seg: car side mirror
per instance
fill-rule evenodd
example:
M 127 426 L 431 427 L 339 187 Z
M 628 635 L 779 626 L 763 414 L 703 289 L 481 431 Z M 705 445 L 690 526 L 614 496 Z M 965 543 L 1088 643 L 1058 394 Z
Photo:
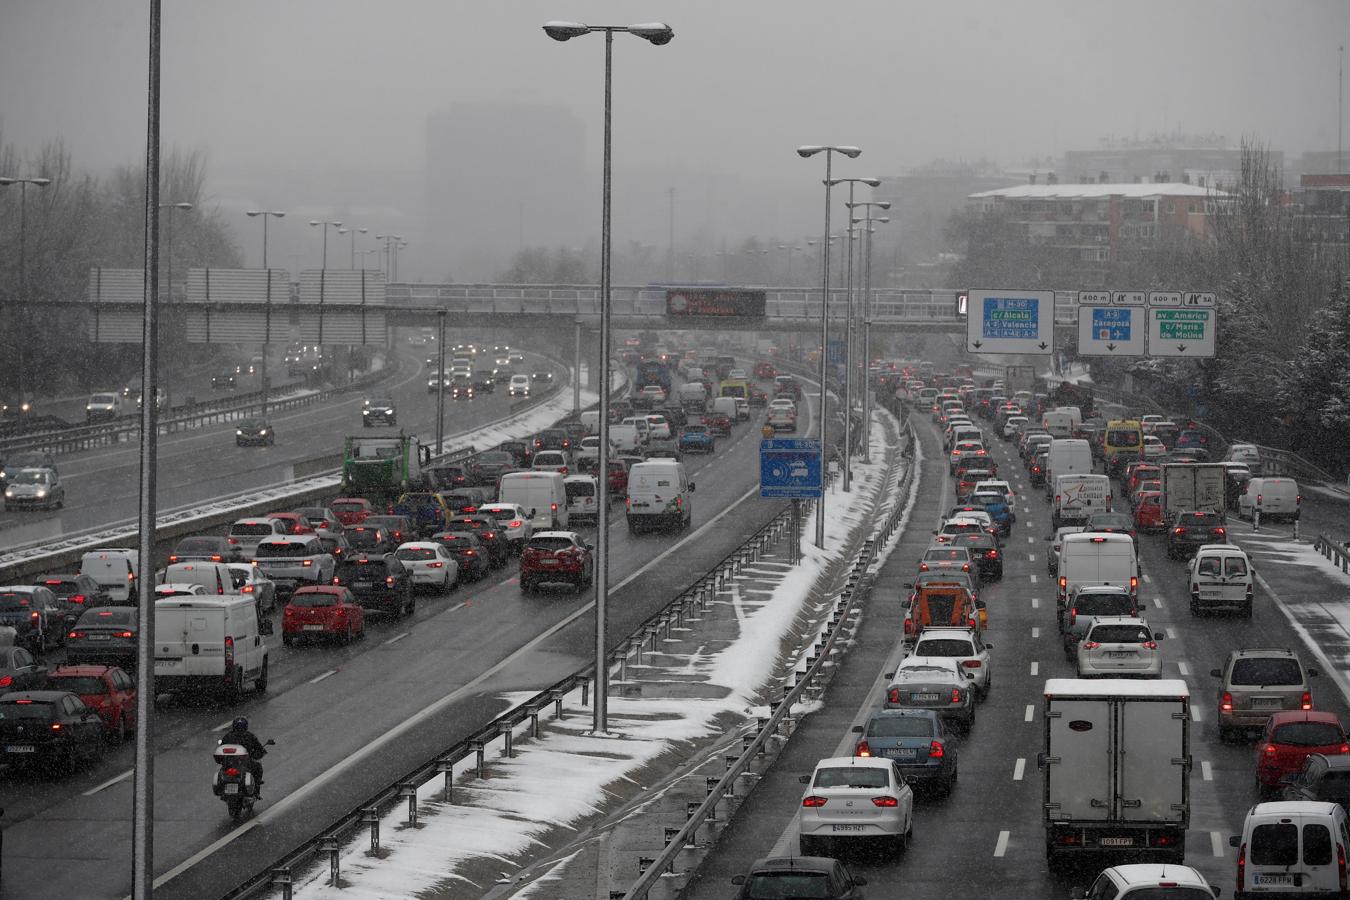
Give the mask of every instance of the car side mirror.
M 593 544 L 587 543 L 585 546 L 587 550 L 591 550 L 591 551 L 595 550 L 595 545 Z
M 914 589 L 915 585 L 911 582 L 905 582 L 903 586 L 908 589 Z
M 1231 835 L 1228 842 L 1230 847 L 1236 848 L 1240 846 L 1240 835 Z
M 976 608 L 982 610 L 987 608 L 986 602 L 982 600 L 975 600 L 974 603 Z
M 883 673 L 883 677 L 888 681 L 893 680 L 895 673 L 893 672 L 887 672 Z
M 1211 669 L 1210 674 L 1212 677 L 1221 678 L 1222 676 L 1222 672 L 1219 668 Z
M 1146 608 L 1146 603 L 1141 601 L 1137 601 L 1135 605 L 1137 610 L 1142 610 Z
M 986 650 L 993 649 L 994 645 L 991 643 L 985 642 L 984 647 Z
M 1319 677 L 1319 670 L 1311 667 L 1307 669 L 1307 673 L 1309 677 Z
M 731 884 L 739 886 L 745 884 L 746 878 L 745 874 L 739 874 L 731 877 Z
M 1166 638 L 1164 632 L 1154 632 L 1153 637 L 1155 641 L 1160 641 Z
M 975 673 L 970 671 L 966 671 L 965 674 L 968 680 L 973 681 L 976 677 Z
M 1085 900 L 1086 896 L 1086 889 L 1082 887 L 1074 887 L 1071 891 L 1070 896 L 1071 900 Z
M 865 877 L 860 875 L 853 875 L 852 878 L 852 883 L 857 886 L 867 886 L 867 881 Z
M 530 510 L 529 517 L 533 518 L 537 516 L 537 509 L 533 508 Z
M 851 732 L 854 733 L 861 734 L 863 731 L 863 725 L 855 725 L 851 728 Z
M 799 783 L 805 785 L 809 785 L 811 780 L 811 775 L 801 775 L 798 779 Z

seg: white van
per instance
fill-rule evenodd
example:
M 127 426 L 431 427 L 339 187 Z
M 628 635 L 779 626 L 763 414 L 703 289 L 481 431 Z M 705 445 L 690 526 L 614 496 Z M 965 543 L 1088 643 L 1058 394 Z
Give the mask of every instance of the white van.
M 1057 589 L 1058 615 L 1062 618 L 1068 602 L 1078 589 L 1087 586 L 1107 585 L 1125 588 L 1137 596 L 1139 569 L 1133 540 L 1129 534 L 1082 532 L 1063 536 L 1059 558 Z
M 586 435 L 598 435 L 600 422 L 598 410 L 589 410 L 579 413 L 578 420 L 584 429 Z
M 1249 618 L 1251 614 L 1254 589 L 1252 563 L 1245 551 L 1233 544 L 1208 544 L 1200 546 L 1191 561 L 1189 570 L 1190 612 L 1194 616 L 1206 611 L 1218 609 L 1233 610 Z
M 100 548 L 84 553 L 78 573 L 90 576 L 111 598 L 114 604 L 136 603 L 138 565 L 138 550 L 126 548 Z
M 643 436 L 634 424 L 615 424 L 610 426 L 608 434 L 610 446 L 619 452 L 633 453 L 638 451 L 644 443 Z
M 565 476 L 555 472 L 540 472 L 531 471 L 505 473 L 500 480 L 497 502 L 517 504 L 527 512 L 533 531 L 566 529 L 569 521 L 565 483 Z
M 156 584 L 188 584 L 201 585 L 208 594 L 219 595 L 235 592 L 232 572 L 227 564 L 207 561 L 190 561 L 175 563 L 157 573 Z
M 1081 439 L 1063 439 L 1055 438 L 1050 442 L 1046 465 L 1046 484 L 1047 496 L 1052 496 L 1055 480 L 1058 476 L 1073 474 L 1089 474 L 1093 472 L 1093 461 L 1088 441 Z
M 99 392 L 91 395 L 86 404 L 86 420 L 90 423 L 112 420 L 120 417 L 127 412 L 124 398 L 120 392 Z
M 669 459 L 654 459 L 635 464 L 629 469 L 627 487 L 627 520 L 630 534 L 655 527 L 682 529 L 688 527 L 691 520 L 693 483 L 688 481 L 684 466 L 681 462 Z
M 243 560 L 252 560 L 256 554 L 258 544 L 263 540 L 273 537 L 279 537 L 288 535 L 286 523 L 281 520 L 265 517 L 251 517 L 238 520 L 231 525 L 227 537 L 228 542 L 233 546 L 238 546 Z
M 596 478 L 589 475 L 572 475 L 565 478 L 565 489 L 567 497 L 567 510 L 569 519 L 574 525 L 580 521 L 595 522 L 598 518 L 599 486 Z
M 1235 897 L 1296 896 L 1342 897 L 1344 861 L 1350 854 L 1350 831 L 1345 810 L 1338 803 L 1310 801 L 1278 801 L 1255 804 L 1247 813 L 1241 834 L 1230 837 L 1229 845 L 1238 849 L 1238 859 L 1243 861 L 1238 870 Z
M 259 618 L 255 597 L 227 593 L 220 596 L 182 596 L 160 599 L 155 603 L 155 682 L 157 690 L 167 692 L 196 691 L 222 691 L 229 702 L 236 701 L 250 682 L 259 694 L 267 690 L 269 656 L 262 637 L 272 633 L 272 621 Z
M 734 425 L 740 418 L 736 398 L 732 397 L 719 397 L 712 400 L 711 409 L 714 413 L 725 414 Z
M 1251 519 L 1256 511 L 1260 511 L 1262 519 L 1268 521 L 1277 518 L 1281 518 L 1293 521 L 1299 518 L 1301 499 L 1297 483 L 1294 479 L 1285 477 L 1254 477 L 1247 484 L 1243 492 L 1238 499 L 1238 507 L 1239 517 Z
M 1111 511 L 1113 499 L 1110 481 L 1106 475 L 1089 473 L 1085 474 L 1056 474 L 1052 502 L 1052 527 L 1057 529 L 1063 525 L 1083 524 L 1094 513 Z

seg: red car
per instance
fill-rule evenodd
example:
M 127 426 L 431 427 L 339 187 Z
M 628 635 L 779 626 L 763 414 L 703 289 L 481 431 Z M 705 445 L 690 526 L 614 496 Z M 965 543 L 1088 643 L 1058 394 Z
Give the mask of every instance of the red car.
M 731 435 L 732 423 L 730 417 L 724 413 L 713 413 L 705 413 L 702 417 L 703 424 L 713 433 L 718 436 L 726 437 Z
M 1135 525 L 1138 530 L 1144 532 L 1155 532 L 1163 530 L 1165 526 L 1161 504 L 1161 493 L 1156 491 L 1151 491 L 1140 494 L 1140 501 L 1135 508 L 1133 516 Z
M 1337 716 L 1332 712 L 1308 710 L 1285 710 L 1273 714 L 1256 746 L 1256 774 L 1259 792 L 1272 794 L 1281 787 L 1280 781 L 1284 776 L 1298 773 L 1307 757 L 1313 754 L 1328 756 L 1350 754 L 1350 743 Z
M 1160 478 L 1160 469 L 1157 465 L 1138 463 L 1127 466 L 1126 479 L 1126 488 L 1124 492 L 1128 497 L 1138 490 L 1140 485 L 1145 481 L 1156 480 Z
M 625 497 L 627 492 L 628 474 L 627 466 L 622 460 L 609 460 L 609 488 L 611 496 Z
M 332 511 L 344 527 L 359 525 L 370 515 L 374 514 L 375 510 L 370 501 L 363 498 L 337 498 L 328 504 L 328 508 Z
M 296 512 L 273 512 L 267 514 L 266 518 L 277 520 L 285 523 L 287 535 L 303 535 L 315 533 L 305 518 Z
M 543 583 L 560 582 L 572 584 L 579 593 L 593 582 L 594 568 L 592 545 L 585 543 L 577 533 L 564 531 L 547 531 L 533 535 L 522 550 L 520 561 L 520 585 L 522 593 L 530 593 Z
M 290 646 L 300 639 L 323 638 L 334 638 L 345 644 L 364 637 L 364 611 L 347 588 L 339 585 L 305 586 L 296 590 L 285 607 L 283 618 L 283 644 Z
M 753 368 L 754 378 L 767 379 L 775 378 L 778 373 L 776 369 L 772 363 L 764 360 L 756 361 Z
M 137 690 L 134 680 L 119 667 L 102 665 L 63 665 L 47 674 L 47 689 L 74 693 L 91 709 L 98 713 L 103 722 L 105 732 L 119 743 L 124 740 L 127 733 L 135 731 Z

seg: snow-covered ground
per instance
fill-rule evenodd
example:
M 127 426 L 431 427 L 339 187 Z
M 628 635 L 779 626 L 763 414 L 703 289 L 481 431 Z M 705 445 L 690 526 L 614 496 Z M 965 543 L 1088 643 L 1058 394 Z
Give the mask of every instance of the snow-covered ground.
M 464 873 L 470 863 L 499 860 L 502 884 L 510 881 L 521 857 L 544 846 L 541 839 L 560 828 L 570 829 L 602 811 L 611 795 L 607 787 L 629 778 L 680 745 L 725 733 L 727 720 L 750 716 L 758 708 L 760 688 L 779 670 L 782 646 L 826 569 L 842 559 L 858 526 L 872 526 L 879 504 L 887 503 L 887 429 L 878 424 L 872 431 L 872 465 L 855 464 L 853 491 L 847 503 L 836 486 L 826 503 L 825 547 L 813 546 L 814 516 L 806 516 L 802 529 L 803 562 L 795 567 L 763 561 L 741 576 L 759 587 L 731 587 L 734 624 L 681 659 L 679 675 L 699 682 L 696 697 L 609 697 L 609 735 L 590 735 L 590 714 L 579 714 L 577 693 L 565 699 L 571 716 L 542 725 L 541 739 L 516 745 L 516 757 L 491 760 L 488 780 L 464 779 L 475 763 L 471 757 L 456 767 L 455 804 L 442 802 L 443 779 L 435 778 L 419 789 L 420 828 L 402 827 L 407 815 L 401 807 L 388 815 L 381 829 L 387 859 L 370 858 L 364 834 L 344 849 L 341 864 L 343 888 L 329 887 L 327 867 L 316 867 L 295 890 L 298 898 L 381 898 L 408 896 L 439 887 L 454 895 L 454 885 L 481 893 L 492 886 L 471 881 Z M 546 882 L 530 893 L 549 896 Z M 534 694 L 507 695 L 515 703 Z

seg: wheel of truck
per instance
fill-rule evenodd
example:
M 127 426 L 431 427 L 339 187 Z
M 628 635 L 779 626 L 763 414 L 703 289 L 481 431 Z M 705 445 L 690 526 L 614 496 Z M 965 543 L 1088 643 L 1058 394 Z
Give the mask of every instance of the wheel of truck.
M 242 670 L 236 667 L 230 682 L 225 689 L 225 698 L 226 702 L 232 705 L 238 701 L 242 692 Z

